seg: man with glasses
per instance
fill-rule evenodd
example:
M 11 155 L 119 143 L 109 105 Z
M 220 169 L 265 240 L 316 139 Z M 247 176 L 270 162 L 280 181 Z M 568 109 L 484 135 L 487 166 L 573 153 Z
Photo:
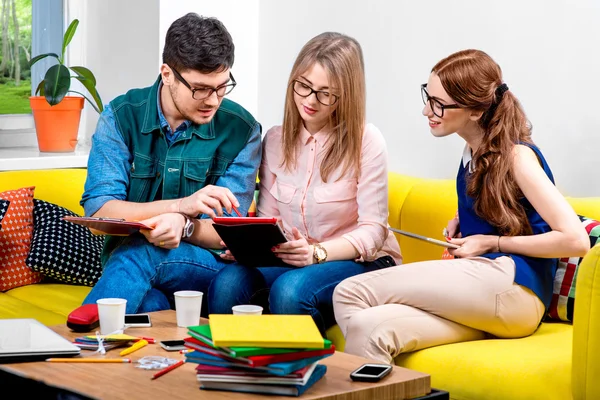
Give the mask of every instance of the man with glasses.
M 81 203 L 87 216 L 114 218 L 139 221 L 153 228 L 128 236 L 107 236 L 102 254 L 103 275 L 83 303 L 90 304 L 101 298 L 116 297 L 127 299 L 126 313 L 148 312 L 172 308 L 173 293 L 180 290 L 198 290 L 206 292 L 213 276 L 225 265 L 215 253 L 221 248 L 219 236 L 212 227 L 211 217 L 233 212 L 246 214 L 253 197 L 256 176 L 261 157 L 261 126 L 247 110 L 224 97 L 234 89 L 236 82 L 230 70 L 234 61 L 234 46 L 231 36 L 220 21 L 190 13 L 176 20 L 167 32 L 160 75 L 152 86 L 129 91 L 110 102 L 101 115 L 92 143 L 88 164 L 88 175 Z

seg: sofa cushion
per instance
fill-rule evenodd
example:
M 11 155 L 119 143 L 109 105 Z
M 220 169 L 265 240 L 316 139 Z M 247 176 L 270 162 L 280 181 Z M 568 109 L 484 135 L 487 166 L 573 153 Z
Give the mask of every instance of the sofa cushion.
M 86 227 L 62 220 L 64 216 L 75 216 L 76 214 L 55 204 L 41 200 L 34 199 L 34 231 L 30 251 L 26 263 L 32 270 L 40 272 L 49 277 L 64 283 L 92 286 L 96 283 L 102 273 L 100 258 L 104 240 L 102 236 L 96 236 Z
M 2 228 L 2 221 L 7 211 L 10 204 L 11 203 L 7 200 L 0 199 L 0 231 Z
M 548 318 L 563 321 L 573 321 L 573 314 L 575 299 L 575 292 L 578 269 L 583 257 L 571 257 L 569 258 L 563 258 L 559 259 L 558 267 L 554 281 L 553 296 L 548 312 Z M 590 242 L 590 248 L 593 248 L 596 243 L 600 243 L 600 222 L 580 215 L 580 219 L 589 236 Z
M 429 374 L 431 375 L 431 386 L 449 392 L 452 399 L 468 400 L 493 399 L 561 400 L 571 398 L 571 377 L 572 325 L 558 322 L 547 322 L 542 324 L 532 336 L 516 339 L 489 339 L 438 346 L 400 355 L 395 360 L 396 365 Z M 344 351 L 345 343 L 341 330 L 336 325 L 326 331 L 326 336 L 335 346 L 337 351 Z
M 31 318 L 37 320 L 45 325 L 55 325 L 64 324 L 66 321 L 66 317 L 60 314 L 51 311 L 47 309 L 47 304 L 40 306 L 32 304 L 28 299 L 23 300 L 13 297 L 8 294 L 13 290 L 17 290 L 23 288 L 37 288 L 40 284 L 29 285 L 14 289 L 8 292 L 0 293 L 0 314 L 2 319 L 13 318 Z M 36 291 L 30 291 L 28 296 L 37 296 Z M 51 299 L 51 303 L 56 300 Z
M 40 283 L 35 285 L 31 285 L 13 289 L 3 293 L 12 299 L 27 302 L 31 306 L 42 308 L 54 314 L 63 317 L 55 324 L 65 323 L 70 312 L 81 305 L 92 288 L 80 285 L 70 285 L 51 283 Z
M 396 364 L 414 370 L 430 374 L 432 387 L 449 391 L 453 399 L 469 400 L 492 399 L 562 400 L 571 398 L 572 334 L 572 325 L 563 323 L 544 323 L 534 334 L 528 337 L 516 339 L 491 339 L 440 346 L 402 355 L 396 358 Z
M 42 274 L 32 271 L 25 263 L 30 247 L 33 229 L 33 199 L 35 187 L 31 186 L 0 193 L 0 199 L 8 200 L 10 204 L 3 220 L 0 232 L 0 291 L 4 291 L 21 286 L 40 282 L 43 278 Z

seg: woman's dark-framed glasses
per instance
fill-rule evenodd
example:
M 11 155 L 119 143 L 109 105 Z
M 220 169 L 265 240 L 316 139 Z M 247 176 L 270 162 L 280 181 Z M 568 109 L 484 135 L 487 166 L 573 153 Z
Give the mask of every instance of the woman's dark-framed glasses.
M 228 94 L 234 89 L 237 83 L 230 71 L 229 75 L 231 82 L 220 86 L 215 88 L 211 87 L 192 88 L 190 84 L 184 79 L 178 71 L 171 67 L 172 70 L 176 78 L 188 88 L 192 93 L 192 98 L 196 100 L 202 100 L 212 96 L 214 91 L 218 97 L 223 97 Z
M 313 93 L 315 93 L 317 100 L 322 104 L 326 106 L 331 106 L 335 104 L 338 100 L 339 96 L 326 91 L 319 90 L 315 90 L 306 84 L 297 80 L 293 80 L 293 89 L 295 93 L 302 97 L 309 97 Z
M 421 92 L 423 103 L 425 104 L 429 103 L 429 105 L 434 115 L 439 118 L 443 118 L 445 109 L 457 109 L 462 107 L 457 104 L 453 104 L 447 105 L 443 104 L 438 100 L 434 98 L 430 97 L 427 91 L 427 84 L 421 84 Z

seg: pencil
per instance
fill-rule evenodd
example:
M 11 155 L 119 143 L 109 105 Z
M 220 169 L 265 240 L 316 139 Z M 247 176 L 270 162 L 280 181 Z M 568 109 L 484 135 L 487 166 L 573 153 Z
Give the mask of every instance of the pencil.
M 232 205 L 233 212 L 234 211 L 237 215 L 238 217 L 242 217 L 242 216 L 238 210 L 236 206 Z
M 163 375 L 180 366 L 184 364 L 185 360 L 181 360 L 176 363 L 172 365 L 159 371 L 153 375 L 151 379 L 153 380 Z
M 44 361 L 51 362 L 76 363 L 131 363 L 131 359 L 127 358 L 68 358 L 49 358 Z

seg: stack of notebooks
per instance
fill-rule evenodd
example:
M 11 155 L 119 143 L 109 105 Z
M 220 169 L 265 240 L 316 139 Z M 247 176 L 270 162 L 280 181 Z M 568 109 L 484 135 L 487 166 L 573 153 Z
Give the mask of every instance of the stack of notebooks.
M 132 336 L 124 334 L 114 334 L 112 335 L 106 335 L 102 336 L 90 335 L 78 337 L 74 340 L 74 344 L 79 347 L 83 350 L 92 350 L 97 351 L 99 348 L 99 339 L 102 340 L 103 347 L 107 351 L 114 348 L 128 345 L 132 342 L 140 340 L 139 337 Z
M 186 362 L 196 363 L 197 378 L 203 390 L 217 390 L 297 396 L 302 394 L 325 375 L 327 367 L 318 362 L 322 359 L 330 356 L 336 351 L 331 342 L 323 338 L 311 317 L 304 315 L 226 315 L 214 314 L 209 316 L 209 324 L 188 327 L 189 337 L 185 339 L 185 345 L 193 351 L 186 353 Z

